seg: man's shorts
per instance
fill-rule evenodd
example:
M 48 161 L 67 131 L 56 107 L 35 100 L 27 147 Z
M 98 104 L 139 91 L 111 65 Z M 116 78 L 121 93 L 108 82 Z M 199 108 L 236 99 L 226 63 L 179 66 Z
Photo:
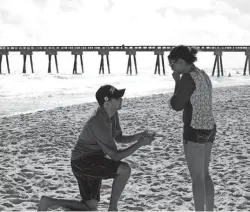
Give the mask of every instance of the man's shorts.
M 91 155 L 93 156 L 89 156 L 83 157 L 77 160 L 72 160 L 71 163 L 72 171 L 78 182 L 81 197 L 84 202 L 91 199 L 95 199 L 100 202 L 100 191 L 102 179 L 111 179 L 116 177 L 118 168 L 121 163 L 120 161 L 114 161 L 105 157 L 102 155 Z

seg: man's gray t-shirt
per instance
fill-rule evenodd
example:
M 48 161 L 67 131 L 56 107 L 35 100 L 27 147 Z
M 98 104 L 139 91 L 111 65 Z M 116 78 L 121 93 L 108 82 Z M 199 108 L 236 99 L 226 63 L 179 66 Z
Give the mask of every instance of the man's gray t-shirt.
M 114 139 L 119 139 L 122 135 L 122 131 L 120 126 L 119 121 L 118 113 L 116 113 L 110 118 L 107 113 L 102 107 L 98 107 L 92 115 L 85 124 L 79 136 L 76 144 L 71 154 L 71 160 L 76 160 L 82 157 L 96 154 L 98 155 L 105 154 L 105 150 L 109 149 L 118 150 Z

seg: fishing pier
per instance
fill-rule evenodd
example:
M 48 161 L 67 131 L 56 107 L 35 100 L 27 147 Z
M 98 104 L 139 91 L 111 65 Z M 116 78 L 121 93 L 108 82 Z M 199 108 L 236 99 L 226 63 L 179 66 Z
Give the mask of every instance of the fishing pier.
M 153 52 L 156 57 L 155 69 L 154 74 L 161 74 L 161 69 L 164 76 L 165 74 L 165 65 L 164 56 L 165 52 L 169 52 L 170 50 L 176 46 L 127 46 L 123 45 L 119 46 L 0 46 L 0 74 L 2 74 L 2 61 L 4 57 L 6 58 L 7 70 L 9 74 L 11 73 L 10 68 L 9 54 L 13 52 L 19 52 L 23 57 L 23 66 L 22 71 L 25 75 L 26 71 L 26 67 L 27 57 L 29 58 L 32 73 L 34 73 L 33 59 L 32 56 L 34 52 L 45 52 L 45 55 L 48 55 L 48 73 L 52 73 L 51 66 L 53 56 L 56 68 L 56 72 L 59 73 L 59 69 L 57 57 L 57 52 L 71 52 L 72 56 L 74 57 L 74 61 L 72 74 L 78 74 L 77 67 L 77 60 L 78 56 L 80 57 L 81 67 L 81 73 L 84 73 L 83 58 L 83 52 L 97 52 L 100 57 L 100 61 L 99 74 L 104 74 L 105 66 L 105 57 L 108 73 L 111 74 L 110 69 L 109 52 L 124 52 L 128 57 L 127 69 L 126 74 L 132 75 L 134 65 L 135 74 L 138 74 L 136 56 L 137 53 L 142 52 Z M 247 68 L 250 76 L 250 46 L 191 46 L 196 48 L 200 52 L 214 52 L 215 58 L 212 75 L 213 77 L 217 66 L 217 77 L 224 75 L 223 71 L 223 67 L 222 58 L 223 52 L 240 52 L 245 53 L 246 59 L 245 61 L 243 75 L 247 74 Z

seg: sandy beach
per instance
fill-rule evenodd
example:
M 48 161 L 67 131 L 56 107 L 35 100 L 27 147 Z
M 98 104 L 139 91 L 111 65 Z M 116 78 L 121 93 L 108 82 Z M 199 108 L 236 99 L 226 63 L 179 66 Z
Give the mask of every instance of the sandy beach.
M 80 197 L 76 180 L 71 172 L 70 161 L 70 154 L 80 132 L 83 124 L 96 107 L 96 102 L 66 107 L 62 107 L 51 110 L 2 118 L 0 120 L 0 207 L 0 211 L 29 210 L 36 210 L 41 195 L 48 195 L 52 197 L 59 198 L 80 200 Z M 154 130 L 166 136 L 165 140 L 159 137 L 150 147 L 143 147 L 125 160 L 132 168 L 132 174 L 119 203 L 119 210 L 162 210 L 166 211 L 181 210 L 194 210 L 190 178 L 184 157 L 182 142 L 182 113 L 172 111 L 166 103 L 172 94 L 159 94 L 145 97 L 125 99 L 123 109 L 119 112 L 121 124 L 124 134 L 131 134 L 147 129 Z M 213 147 L 210 170 L 215 186 L 215 210 L 240 211 L 250 209 L 250 110 L 250 86 L 240 86 L 236 87 L 214 88 L 213 98 L 214 104 L 214 113 L 218 128 L 217 137 Z M 101 201 L 98 209 L 102 211 L 107 210 L 111 188 L 111 180 L 104 180 L 102 186 L 101 195 Z

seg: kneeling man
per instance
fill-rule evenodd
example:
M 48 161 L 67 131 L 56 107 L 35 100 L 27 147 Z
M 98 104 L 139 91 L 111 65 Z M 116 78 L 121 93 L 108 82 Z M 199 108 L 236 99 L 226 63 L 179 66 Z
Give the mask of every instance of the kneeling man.
M 131 169 L 129 165 L 121 160 L 129 156 L 142 146 L 151 144 L 154 139 L 154 134 L 145 131 L 134 135 L 123 135 L 119 122 L 118 111 L 122 106 L 122 98 L 126 90 L 124 89 L 119 90 L 110 85 L 104 85 L 99 88 L 96 93 L 96 98 L 99 105 L 96 110 L 84 125 L 77 142 L 72 152 L 71 159 L 71 165 L 73 173 L 77 180 L 78 181 L 79 189 L 82 200 L 80 201 L 57 199 L 45 196 L 41 198 L 38 210 L 40 211 L 44 211 L 53 206 L 57 206 L 67 208 L 71 210 L 97 210 L 97 206 L 100 199 L 100 193 L 101 183 L 103 179 L 114 179 L 112 189 L 109 210 L 113 211 L 117 211 L 118 200 L 126 185 L 131 173 Z M 117 149 L 116 142 L 125 143 L 136 142 L 125 149 L 119 150 Z

